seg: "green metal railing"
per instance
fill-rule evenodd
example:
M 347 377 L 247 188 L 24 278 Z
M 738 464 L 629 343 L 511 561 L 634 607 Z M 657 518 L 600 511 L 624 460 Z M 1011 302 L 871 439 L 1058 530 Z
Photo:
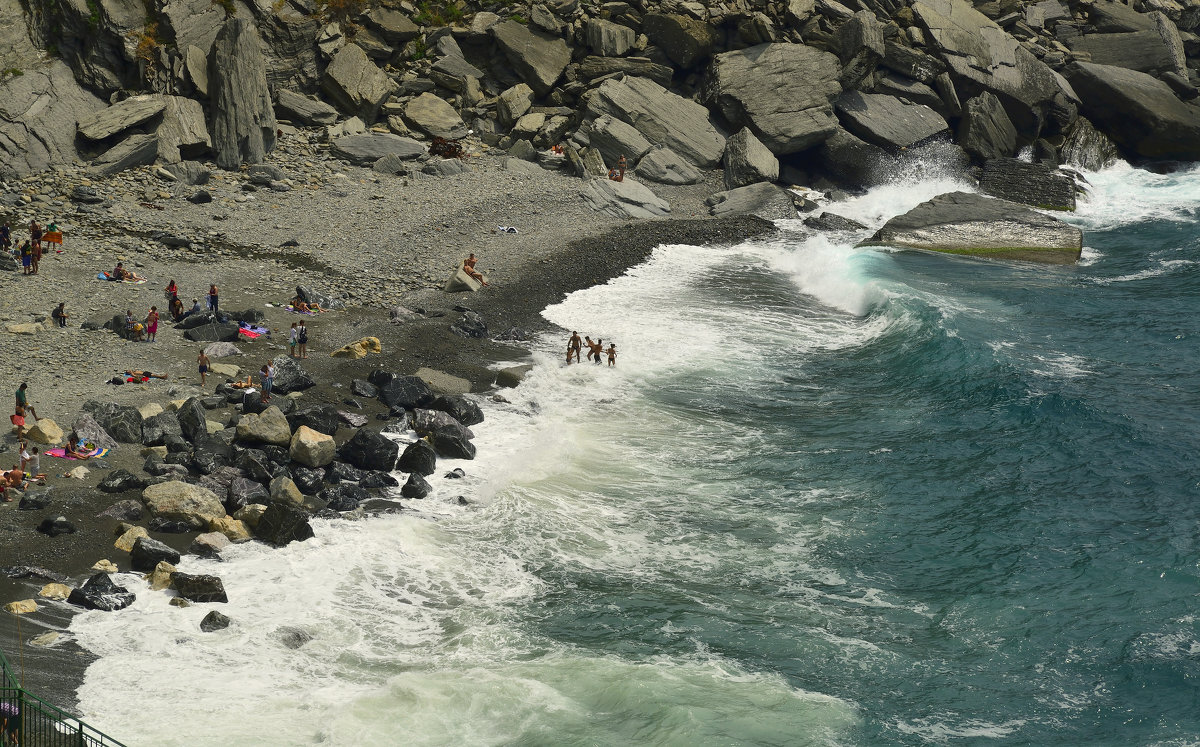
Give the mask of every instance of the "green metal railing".
M 0 739 L 0 746 L 43 747 L 124 747 L 123 744 L 91 727 L 70 714 L 30 693 L 20 686 L 8 662 L 0 652 Z

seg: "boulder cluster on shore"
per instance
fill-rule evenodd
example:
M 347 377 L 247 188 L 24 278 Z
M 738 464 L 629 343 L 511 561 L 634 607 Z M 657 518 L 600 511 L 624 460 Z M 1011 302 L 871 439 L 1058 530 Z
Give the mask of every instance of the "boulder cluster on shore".
M 908 169 L 931 169 L 978 185 L 981 195 L 950 192 L 889 223 L 863 242 L 1063 263 L 1079 258 L 1081 233 L 1035 209 L 1072 210 L 1082 185 L 1075 170 L 1099 169 L 1118 159 L 1165 162 L 1200 159 L 1200 6 L 1193 0 L 987 0 L 821 0 L 469 2 L 465 0 L 285 0 L 265 5 L 232 0 L 112 0 L 78 3 L 0 0 L 0 206 L 23 222 L 51 212 L 69 227 L 67 240 L 91 242 L 72 258 L 135 256 L 134 268 L 213 264 L 252 281 L 238 291 L 245 301 L 320 277 L 322 306 L 394 308 L 389 324 L 447 316 L 454 333 L 473 340 L 496 336 L 472 307 L 415 312 L 397 305 L 446 281 L 443 247 L 534 247 L 607 223 L 697 217 L 798 218 L 813 230 L 861 232 L 865 227 L 818 208 L 815 193 L 870 188 Z M 424 378 L 377 369 L 344 382 L 357 405 L 307 404 L 282 395 L 268 403 L 225 384 L 155 412 L 115 402 L 89 402 L 73 428 L 94 443 L 135 444 L 147 450 L 144 463 L 110 471 L 99 490 L 139 495 L 107 508 L 106 518 L 126 523 L 118 540 L 135 569 L 193 601 L 224 601 L 220 579 L 173 571 L 180 551 L 148 533 L 198 533 L 188 550 L 204 557 L 219 555 L 225 543 L 256 539 L 278 545 L 312 536 L 309 517 L 355 511 L 389 487 L 412 499 L 425 496 L 436 457 L 472 458 L 471 427 L 483 414 L 462 392 L 433 392 Z M 118 609 L 133 598 L 109 579 L 110 563 L 80 588 L 45 591 L 94 609 Z M 266 321 L 254 308 L 228 318 L 200 316 L 180 331 L 193 344 L 237 339 L 236 321 Z M 395 247 L 371 248 L 378 234 L 332 223 L 345 219 L 387 225 L 408 198 Z M 97 362 L 82 335 L 51 343 L 50 364 Z M 276 391 L 284 395 L 314 384 L 299 363 L 279 355 Z M 88 331 L 123 328 L 105 299 L 75 313 Z M 609 270 L 552 265 L 528 277 L 596 281 Z M 369 424 L 372 414 L 388 427 L 425 436 L 405 448 Z M 0 339 L 0 376 L 42 356 L 17 357 Z M 15 564 L 4 575 L 63 581 L 56 572 Z M 55 281 L 53 265 L 37 280 L 63 292 L 96 269 Z M 47 536 L 72 532 L 70 520 L 48 517 L 39 527 Z M 194 266 L 179 277 L 193 290 L 213 281 Z M 508 295 L 509 310 L 545 296 L 537 290 Z M 478 228 L 521 223 L 521 233 L 481 236 Z M 507 278 L 554 257 L 536 254 L 524 267 L 510 257 Z M 5 332 L 43 333 L 44 314 Z M 347 323 L 332 348 L 366 337 Z M 469 221 L 445 205 L 469 196 Z M 508 323 L 504 336 L 520 340 L 523 330 Z M 354 434 L 338 445 L 334 436 L 349 425 Z M 37 489 L 21 507 L 37 509 Z M 18 270 L 4 253 L 0 270 Z M 402 487 L 390 473 L 410 474 Z

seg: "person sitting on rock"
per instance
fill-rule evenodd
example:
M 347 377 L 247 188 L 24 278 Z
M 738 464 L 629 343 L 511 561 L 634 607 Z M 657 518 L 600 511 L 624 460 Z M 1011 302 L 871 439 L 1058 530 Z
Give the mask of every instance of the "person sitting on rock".
M 171 300 L 169 306 L 169 311 L 174 321 L 178 321 L 183 318 L 184 314 L 182 301 L 181 301 L 176 294 Z
M 63 328 L 67 326 L 67 322 L 66 321 L 69 316 L 65 309 L 65 302 L 61 302 L 52 312 L 51 316 L 57 326 Z
M 179 320 L 181 321 L 191 315 L 203 313 L 204 309 L 199 300 L 194 298 L 192 308 L 180 315 Z
M 473 252 L 463 263 L 463 270 L 468 276 L 478 281 L 484 286 L 488 286 L 488 284 L 484 279 L 483 275 L 479 271 L 475 269 L 477 260 Z

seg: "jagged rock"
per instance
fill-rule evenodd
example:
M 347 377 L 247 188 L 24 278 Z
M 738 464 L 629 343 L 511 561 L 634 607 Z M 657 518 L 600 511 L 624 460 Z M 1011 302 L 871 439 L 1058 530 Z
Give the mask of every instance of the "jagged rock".
M 283 112 L 287 117 L 304 125 L 313 126 L 333 125 L 337 120 L 338 116 L 336 109 L 323 101 L 313 99 L 293 91 L 282 89 L 277 92 L 276 103 L 277 109 Z
M 354 379 L 351 383 L 351 392 L 356 396 L 373 398 L 378 395 L 378 388 L 373 384 L 368 381 L 361 379 Z
M 1155 29 L 1128 33 L 1102 34 L 1087 34 L 1074 42 L 1071 48 L 1073 53 L 1087 55 L 1083 58 L 1095 64 L 1130 69 L 1156 76 L 1169 72 L 1178 72 L 1177 61 L 1173 51 Z
M 91 140 L 103 140 L 149 120 L 164 111 L 167 104 L 166 97 L 160 94 L 147 94 L 128 98 L 104 109 L 99 110 L 79 121 L 78 128 L 79 134 Z
M 884 94 L 905 99 L 915 104 L 925 105 L 937 112 L 944 117 L 948 116 L 948 109 L 938 93 L 931 86 L 886 71 L 876 77 L 869 93 Z
M 768 44 L 717 55 L 710 66 L 702 96 L 707 103 L 720 111 L 727 120 L 736 126 L 749 126 L 772 152 L 779 154 L 795 153 L 820 143 L 835 131 L 837 123 L 833 115 L 833 102 L 842 90 L 838 80 L 841 69 L 838 59 L 831 54 L 799 44 Z
M 85 412 L 77 417 L 71 429 L 85 442 L 90 442 L 100 447 L 112 449 L 117 447 L 117 443 L 91 414 Z
M 227 616 L 215 610 L 211 610 L 200 622 L 200 628 L 202 632 L 214 632 L 228 628 L 231 623 L 231 619 Z
M 290 456 L 293 461 L 313 468 L 322 467 L 332 462 L 335 455 L 335 445 L 332 436 L 317 431 L 302 425 L 294 433 L 290 442 Z
M 625 122 L 608 115 L 597 117 L 591 124 L 588 133 L 590 145 L 600 151 L 606 162 L 615 166 L 621 156 L 626 156 L 628 164 L 632 165 L 652 148 L 651 144 L 637 129 Z
M 341 512 L 351 511 L 357 509 L 361 503 L 369 500 L 370 496 L 365 489 L 352 483 L 347 482 L 328 487 L 320 491 L 316 496 L 321 500 L 326 502 L 326 508 Z
M 665 88 L 671 87 L 674 70 L 669 66 L 656 63 L 645 57 L 614 58 L 610 57 L 588 56 L 578 65 L 578 73 L 583 79 L 590 80 L 617 75 L 646 78 Z
M 619 219 L 652 218 L 667 216 L 670 212 L 670 205 L 643 184 L 629 179 L 619 182 L 607 179 L 591 179 L 585 181 L 579 192 L 585 204 L 597 212 Z
M 266 76 L 266 67 L 261 50 L 262 42 L 252 22 L 239 16 L 227 19 L 214 40 L 209 62 L 208 74 L 212 116 L 212 141 L 217 165 L 224 169 L 236 169 L 244 163 L 251 164 L 261 163 L 275 145 L 276 122 Z
M 796 213 L 791 196 L 787 191 L 771 183 L 762 182 L 714 194 L 706 200 L 712 216 L 725 216 L 739 214 L 752 214 L 770 220 L 781 218 L 794 218 Z
M 308 521 L 308 513 L 298 506 L 286 503 L 271 503 L 253 526 L 256 537 L 276 546 L 284 546 L 294 541 L 303 541 L 313 537 L 314 533 Z
M 1088 19 L 1096 29 L 1098 33 L 1116 33 L 1148 30 L 1153 28 L 1153 19 L 1146 14 L 1140 13 L 1128 5 L 1108 0 L 1102 0 L 1089 6 L 1087 10 Z
M 124 469 L 115 469 L 97 485 L 98 490 L 108 493 L 118 493 L 133 490 L 140 490 L 147 486 L 145 480 Z
M 856 87 L 875 71 L 876 66 L 885 53 L 885 43 L 883 27 L 871 11 L 862 10 L 840 26 L 835 35 L 836 47 L 843 68 L 839 80 L 844 90 L 849 90 Z
M 166 163 L 176 163 L 205 154 L 211 147 L 212 143 L 205 121 L 203 108 L 198 101 L 178 96 L 165 96 L 166 104 L 162 114 L 162 120 L 155 132 L 158 142 L 159 161 Z
M 509 128 L 530 110 L 534 96 L 532 89 L 526 83 L 520 83 L 505 90 L 497 98 L 497 114 L 500 122 L 504 127 Z
M 269 486 L 269 500 L 273 503 L 282 503 L 303 506 L 305 501 L 304 496 L 292 479 L 285 475 L 279 475 L 272 479 Z
M 826 231 L 859 231 L 868 227 L 854 220 L 824 210 L 820 215 L 804 218 L 804 225 L 815 230 Z
M 211 520 L 222 518 L 225 514 L 224 505 L 211 490 L 179 481 L 172 481 L 149 486 L 143 492 L 143 499 L 151 513 L 157 517 L 186 522 L 198 529 L 205 529 Z
M 1098 171 L 1110 165 L 1120 158 L 1118 150 L 1109 138 L 1095 129 L 1087 118 L 1079 117 L 1065 139 L 1059 150 L 1059 158 L 1063 164 L 1074 166 L 1087 171 Z
M 202 164 L 194 161 L 183 161 L 183 162 L 166 165 L 164 168 L 170 173 L 181 183 L 189 185 L 203 185 L 209 182 L 211 175 L 209 169 Z
M 484 421 L 484 415 L 482 409 L 473 400 L 461 395 L 445 394 L 437 397 L 430 405 L 430 409 L 446 412 L 458 422 L 465 426 L 475 425 Z
M 239 442 L 248 443 L 262 443 L 286 446 L 291 442 L 292 435 L 287 419 L 277 407 L 271 406 L 259 414 L 243 414 L 236 427 L 236 437 Z
M 347 462 L 362 469 L 371 470 L 391 471 L 395 466 L 399 452 L 399 445 L 381 434 L 361 428 L 339 451 L 340 457 Z
M 724 182 L 727 190 L 759 182 L 775 182 L 779 175 L 779 164 L 774 154 L 759 141 L 747 127 L 727 139 L 723 158 L 724 164 Z
M 376 471 L 368 474 L 360 481 L 359 485 L 365 489 L 391 487 L 399 487 L 399 482 L 389 473 Z
M 431 435 L 432 444 L 437 454 L 442 457 L 461 459 L 473 459 L 476 453 L 476 448 L 466 435 L 466 429 L 461 426 L 441 426 L 435 429 Z
M 259 503 L 266 503 L 269 498 L 269 493 L 266 487 L 260 482 L 242 477 L 237 477 L 231 483 L 225 504 L 231 515 L 247 505 Z
M 219 557 L 222 551 L 232 543 L 227 536 L 219 532 L 211 531 L 196 535 L 189 547 L 188 552 L 197 556 L 210 559 Z
M 890 96 L 877 94 L 864 94 L 857 91 L 847 91 L 840 96 L 835 106 L 843 125 L 850 132 L 863 140 L 886 148 L 903 149 L 948 131 L 947 122 L 932 109 Z
M 131 551 L 131 566 L 133 570 L 148 573 L 153 571 L 159 562 L 166 562 L 173 565 L 179 563 L 181 557 L 180 553 L 161 542 L 147 537 L 140 537 L 135 542 Z
M 315 386 L 316 382 L 304 369 L 299 361 L 286 355 L 276 356 L 272 363 L 275 374 L 275 382 L 273 388 L 273 394 L 286 394 L 301 391 Z
M 636 35 L 632 28 L 598 18 L 592 18 L 587 21 L 586 30 L 587 45 L 598 55 L 608 57 L 619 57 L 624 55 L 633 45 L 636 39 Z
M 643 179 L 663 184 L 676 185 L 694 184 L 700 182 L 703 178 L 703 174 L 697 169 L 670 149 L 664 146 L 656 146 L 644 155 L 638 163 L 634 173 Z
M 703 63 L 710 57 L 718 36 L 709 24 L 686 15 L 672 14 L 648 13 L 643 19 L 642 30 L 653 44 L 660 48 L 672 62 L 681 68 L 688 69 Z
M 97 518 L 106 518 L 122 522 L 135 522 L 141 520 L 144 512 L 141 502 L 133 499 L 125 499 L 117 502 L 97 515 Z M 145 482 L 141 481 L 141 487 L 145 487 Z M 132 475 L 125 470 L 125 474 Z
M 76 147 L 77 122 L 91 117 L 93 113 L 104 108 L 103 102 L 80 87 L 71 70 L 62 60 L 54 59 L 45 64 L 24 69 L 22 75 L 8 75 L 0 85 L 0 101 L 4 102 L 0 117 L 0 179 L 16 179 L 60 165 L 74 164 L 77 160 Z M 24 43 L 29 44 L 23 20 L 14 19 L 13 23 L 2 25 L 20 34 Z
M 1074 178 L 1044 163 L 1027 163 L 1013 158 L 997 158 L 986 162 L 980 182 L 981 191 L 992 196 L 1045 209 L 1074 210 L 1076 205 L 1075 195 L 1076 187 Z
M 202 324 L 186 329 L 183 336 L 188 340 L 195 342 L 234 342 L 238 340 L 239 326 L 232 322 L 213 322 Z
M 418 407 L 425 407 L 434 401 L 435 395 L 427 383 L 418 377 L 414 376 L 396 376 L 380 386 L 379 398 L 388 408 L 395 408 L 412 409 Z
M 106 177 L 134 167 L 152 164 L 158 158 L 158 139 L 155 135 L 145 134 L 131 135 L 96 158 L 89 164 L 89 172 L 97 176 Z
M 533 30 L 512 19 L 493 26 L 490 32 L 516 72 L 540 96 L 544 96 L 552 90 L 571 59 L 571 52 L 564 41 Z
M 325 479 L 332 484 L 337 484 L 343 482 L 352 482 L 356 483 L 362 480 L 369 473 L 344 462 L 334 461 L 325 471 Z
M 432 489 L 428 482 L 419 473 L 413 472 L 409 476 L 401 489 L 401 496 L 414 499 L 422 499 L 428 496 Z
M 49 445 L 54 445 L 62 442 L 64 435 L 62 430 L 53 419 L 43 417 L 38 419 L 26 432 L 26 436 L 28 440 L 34 443 Z
M 470 96 L 479 96 L 479 80 L 484 77 L 484 73 L 466 61 L 459 50 L 456 54 L 449 54 L 436 61 L 429 72 L 430 79 L 442 87 L 460 94 L 471 92 Z M 452 41 L 452 37 L 446 36 L 440 41 Z
M 362 48 L 355 44 L 346 44 L 334 57 L 326 69 L 322 82 L 322 89 L 344 113 L 360 117 L 366 123 L 374 122 L 380 107 L 397 88 L 393 80 L 370 60 Z
M 290 425 L 295 429 L 306 427 L 316 431 L 330 435 L 334 435 L 340 426 L 337 408 L 332 405 L 314 405 L 289 415 L 288 420 Z
M 400 47 L 416 38 L 420 33 L 419 27 L 415 24 L 404 14 L 392 9 L 378 7 L 373 9 L 364 16 L 367 27 L 376 33 L 389 44 Z
M 947 71 L 947 65 L 939 59 L 917 50 L 894 41 L 886 41 L 884 57 L 880 61 L 880 65 L 908 78 L 927 84 L 932 83 L 936 77 Z
M 862 245 L 920 249 L 994 259 L 1012 259 L 1059 264 L 1073 263 L 1080 257 L 1083 231 L 1024 205 L 976 194 L 955 192 L 941 195 L 923 203 L 903 215 L 891 219 Z
M 1015 153 L 1017 141 L 1017 132 L 999 100 L 996 96 L 987 91 L 967 101 L 958 129 L 958 142 L 964 150 L 981 160 L 987 160 L 1011 155 Z
M 91 414 L 112 439 L 122 443 L 129 443 L 140 444 L 142 440 L 142 415 L 136 408 L 131 406 L 89 401 L 84 404 L 83 410 Z
M 171 584 L 181 597 L 190 601 L 199 603 L 214 602 L 224 603 L 228 601 L 221 579 L 215 576 L 203 574 L 196 575 L 176 572 L 171 575 Z
M 179 425 L 182 436 L 190 442 L 195 443 L 207 435 L 207 414 L 199 397 L 191 397 L 180 404 L 174 414 Z M 171 432 L 168 425 L 167 437 Z
M 586 105 L 589 112 L 597 116 L 608 115 L 632 125 L 651 143 L 665 145 L 693 164 L 702 168 L 712 168 L 719 163 L 724 147 L 724 139 L 710 122 L 708 112 L 703 106 L 670 92 L 652 81 L 640 78 L 627 78 L 623 81 L 607 80 L 588 94 Z
M 1146 74 L 1122 68 L 1086 63 L 1075 63 L 1066 71 L 1071 84 L 1083 99 L 1082 112 L 1097 128 L 1130 153 L 1147 158 L 1191 160 L 1200 159 L 1200 106 L 1181 102 L 1166 84 Z
M 37 532 L 44 534 L 52 538 L 65 534 L 73 534 L 77 532 L 77 528 L 63 516 L 53 518 L 46 518 L 42 520 L 36 528 Z M 44 504 L 39 508 L 45 508 Z M 23 497 L 22 502 L 26 501 Z
M 408 445 L 397 461 L 395 467 L 399 471 L 427 476 L 435 473 L 437 455 L 432 445 L 422 439 Z
M 973 92 L 983 90 L 992 92 L 999 98 L 1019 132 L 1031 137 L 1037 133 L 1059 98 L 1076 99 L 1059 76 L 999 26 L 963 0 L 918 0 L 910 8 L 925 37 L 946 63 L 956 88 Z
M 149 446 L 164 446 L 168 437 L 172 435 L 183 437 L 183 433 L 179 419 L 175 412 L 164 412 L 143 421 L 143 444 Z
M 428 409 L 419 408 L 413 411 L 411 423 L 412 429 L 422 436 L 430 434 L 439 427 L 452 425 L 457 426 L 462 425 L 453 416 L 446 412 Z
M 345 136 L 338 138 L 331 143 L 330 154 L 359 165 L 370 165 L 385 156 L 391 155 L 407 160 L 419 157 L 425 153 L 426 148 L 413 139 L 388 133 L 371 132 L 366 134 Z
M 135 599 L 135 595 L 123 587 L 116 585 L 108 574 L 103 572 L 93 575 L 82 587 L 72 590 L 68 598 L 69 603 L 88 609 L 107 611 L 119 610 L 129 606 Z
M 431 93 L 424 93 L 409 101 L 404 110 L 405 121 L 412 127 L 434 137 L 459 138 L 467 134 L 467 128 L 459 115 L 451 105 L 441 98 Z

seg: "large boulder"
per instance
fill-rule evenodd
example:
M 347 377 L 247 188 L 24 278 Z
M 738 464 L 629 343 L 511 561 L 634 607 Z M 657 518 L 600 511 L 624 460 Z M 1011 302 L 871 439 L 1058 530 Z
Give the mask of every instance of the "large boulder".
M 683 14 L 649 13 L 643 19 L 642 30 L 653 44 L 663 51 L 672 62 L 681 68 L 688 69 L 704 63 L 710 57 L 717 39 L 717 35 L 713 28 L 707 23 Z
M 239 442 L 248 443 L 262 443 L 283 446 L 288 446 L 291 442 L 292 436 L 288 420 L 276 406 L 270 406 L 259 414 L 243 414 L 236 427 L 236 437 Z
M 181 435 L 190 442 L 195 443 L 207 436 L 207 414 L 200 397 L 191 397 L 180 404 L 174 414 L 178 422 Z
M 108 433 L 95 419 L 91 414 L 86 412 L 78 416 L 72 426 L 72 430 L 85 442 L 90 442 L 100 447 L 112 449 L 117 447 L 117 441 L 111 437 Z
M 239 326 L 232 322 L 213 322 L 202 324 L 186 329 L 183 336 L 188 340 L 195 342 L 237 342 L 239 334 Z
M 666 146 L 656 146 L 646 153 L 638 163 L 634 173 L 643 179 L 661 184 L 676 185 L 694 184 L 703 180 L 703 174 L 688 162 Z
M 135 541 L 131 551 L 131 565 L 133 570 L 148 573 L 153 571 L 159 562 L 166 562 L 173 565 L 180 562 L 181 557 L 179 552 L 161 542 L 148 537 L 140 537 Z
M 719 217 L 740 214 L 752 214 L 768 220 L 797 217 L 793 201 L 789 192 L 773 184 L 766 182 L 761 182 L 713 194 L 706 201 L 712 216 Z
M 457 421 L 465 426 L 475 425 L 484 421 L 484 413 L 478 404 L 465 396 L 456 394 L 445 394 L 437 397 L 431 405 L 430 409 L 442 411 L 450 415 Z
M 702 168 L 713 168 L 719 163 L 724 149 L 724 139 L 710 121 L 707 109 L 691 100 L 670 92 L 653 81 L 643 78 L 627 78 L 623 80 L 608 79 L 587 95 L 586 106 L 589 112 L 598 117 L 606 114 L 632 125 L 651 143 L 668 147 L 691 163 Z
M 395 469 L 408 473 L 412 473 L 427 476 L 433 474 L 436 469 L 437 454 L 432 445 L 424 440 L 418 440 L 408 445 L 403 452 L 395 465 Z
M 1068 71 L 1068 78 L 1083 100 L 1081 111 L 1098 129 L 1131 154 L 1152 159 L 1200 160 L 1200 106 L 1180 101 L 1168 85 L 1144 73 L 1122 68 L 1088 63 L 1075 63 Z
M 288 416 L 289 424 L 295 429 L 305 427 L 318 432 L 330 435 L 335 435 L 340 426 L 340 420 L 336 405 L 315 405 L 310 407 L 298 410 Z
M 185 160 L 202 156 L 211 148 L 212 142 L 206 125 L 204 111 L 199 101 L 179 96 L 167 96 L 161 122 L 155 131 L 158 141 L 158 151 L 159 161 L 163 163 L 179 163 Z
M 90 140 L 103 140 L 147 121 L 163 112 L 167 104 L 167 97 L 160 94 L 147 94 L 131 97 L 93 113 L 78 122 L 78 130 L 80 135 Z
M 227 595 L 220 578 L 212 575 L 202 574 L 188 574 L 177 571 L 171 574 L 170 581 L 173 588 L 178 592 L 179 596 L 190 601 L 199 603 L 216 602 L 224 603 L 228 601 Z
M 55 421 L 49 418 L 39 418 L 26 432 L 26 437 L 32 442 L 40 444 L 51 445 L 59 444 L 63 441 L 64 435 L 62 430 Z
M 135 594 L 114 583 L 108 573 L 102 572 L 94 575 L 82 586 L 71 591 L 67 602 L 88 609 L 104 611 L 113 611 L 122 609 L 132 604 L 135 599 Z
M 1073 177 L 1045 163 L 1029 163 L 1013 158 L 998 158 L 990 160 L 985 164 L 979 190 L 991 196 L 1044 209 L 1065 210 L 1074 210 L 1076 206 L 1076 185 Z
M 410 127 L 434 137 L 459 138 L 467 134 L 467 128 L 457 111 L 443 99 L 436 95 L 426 92 L 410 100 L 404 107 L 404 118 Z
M 212 491 L 202 487 L 178 481 L 171 481 L 148 486 L 143 492 L 143 500 L 153 516 L 171 520 L 184 522 L 197 529 L 206 529 L 212 520 L 219 519 L 225 515 L 225 509 L 220 499 Z
M 286 355 L 276 356 L 272 362 L 275 378 L 273 388 L 273 393 L 280 394 L 285 394 L 302 391 L 315 386 L 316 382 L 304 369 L 298 360 Z
M 585 181 L 578 191 L 586 204 L 595 211 L 620 220 L 663 217 L 670 213 L 670 205 L 646 186 L 636 181 L 628 180 L 619 182 L 607 179 L 598 179 L 594 178 Z
M 390 471 L 395 468 L 400 449 L 397 443 L 377 432 L 368 430 L 364 428 L 357 431 L 353 437 L 343 445 L 339 452 L 341 459 L 359 468 L 369 470 Z
M 843 126 L 853 134 L 867 142 L 891 149 L 905 149 L 948 131 L 948 124 L 937 112 L 926 106 L 912 103 L 904 99 L 882 94 L 866 94 L 856 91 L 847 91 L 840 96 L 836 104 L 836 109 Z
M 151 134 L 132 134 L 100 155 L 89 164 L 89 173 L 95 176 L 105 177 L 114 175 L 128 169 L 151 164 L 158 158 L 158 138 Z
M 1031 138 L 1039 132 L 1052 109 L 1076 98 L 1071 86 L 998 25 L 963 0 L 918 0 L 911 5 L 913 15 L 929 43 L 929 48 L 938 51 L 946 64 L 959 96 L 969 98 L 987 90 L 997 96 L 1020 133 Z
M 308 521 L 309 513 L 301 507 L 289 503 L 272 502 L 253 525 L 255 535 L 265 542 L 278 546 L 284 546 L 293 541 L 303 541 L 311 538 L 315 535 Z
M 955 192 L 941 195 L 923 203 L 904 214 L 891 219 L 862 245 L 920 249 L 994 259 L 1011 259 L 1068 265 L 1078 260 L 1082 249 L 1082 230 L 1021 204 L 976 194 Z
M 426 152 L 426 147 L 411 138 L 386 133 L 373 132 L 364 134 L 344 136 L 336 139 L 331 143 L 330 154 L 355 164 L 367 166 L 386 156 L 392 156 L 404 160 L 417 158 Z
M 336 123 L 338 116 L 337 110 L 325 102 L 305 96 L 299 93 L 286 89 L 282 89 L 277 92 L 276 103 L 276 108 L 294 121 L 307 126 L 322 126 Z
M 651 144 L 634 126 L 606 114 L 595 119 L 591 124 L 588 134 L 590 145 L 598 150 L 607 164 L 615 165 L 621 156 L 625 156 L 629 164 L 635 163 L 652 148 Z
M 510 128 L 531 109 L 534 96 L 533 92 L 528 84 L 520 83 L 505 90 L 497 97 L 496 108 L 500 123 L 506 128 Z
M 1098 171 L 1110 165 L 1119 159 L 1118 149 L 1108 137 L 1096 129 L 1086 117 L 1079 117 L 1065 138 L 1059 150 L 1059 158 L 1063 164 L 1077 167 L 1087 171 Z
M 717 55 L 711 64 L 702 94 L 704 101 L 721 113 L 735 127 L 749 126 L 766 146 L 778 155 L 796 153 L 821 143 L 837 129 L 832 104 L 842 90 L 838 79 L 841 72 L 840 61 L 834 55 L 800 44 L 771 43 Z
M 561 76 L 571 58 L 571 51 L 563 40 L 534 30 L 512 19 L 493 26 L 490 30 L 499 46 L 518 75 L 540 96 L 544 96 L 550 92 Z
M 333 437 L 302 425 L 296 430 L 291 439 L 289 452 L 292 461 L 314 468 L 324 466 L 333 461 L 336 449 Z
M 276 144 L 276 122 L 266 75 L 266 66 L 262 53 L 262 41 L 252 21 L 242 16 L 234 16 L 227 19 L 216 37 L 209 57 L 208 84 L 212 115 L 212 139 L 217 165 L 224 169 L 235 169 L 244 164 L 260 164 Z
M 142 415 L 136 407 L 111 403 L 101 403 L 90 401 L 83 406 L 84 411 L 90 413 L 94 419 L 107 433 L 111 438 L 122 443 L 141 444 L 143 439 L 142 424 Z
M 870 10 L 861 10 L 839 27 L 835 36 L 837 51 L 843 67 L 840 79 L 841 86 L 847 90 L 855 87 L 875 71 L 876 66 L 885 54 L 885 42 L 883 26 Z
M 609 57 L 619 57 L 625 54 L 633 45 L 636 39 L 636 34 L 631 28 L 614 22 L 598 18 L 593 18 L 588 20 L 585 28 L 588 47 L 598 55 Z
M 984 92 L 966 102 L 961 120 L 958 125 L 957 138 L 959 145 L 972 156 L 984 161 L 991 159 L 1013 155 L 1016 151 L 1017 141 L 1017 131 L 999 100 L 995 95 L 989 92 Z
M 342 112 L 348 115 L 357 116 L 367 123 L 374 122 L 380 107 L 396 89 L 396 84 L 388 75 L 371 61 L 360 46 L 350 43 L 340 49 L 326 68 L 322 82 L 322 89 Z
M 1127 33 L 1103 34 L 1088 34 L 1076 40 L 1071 46 L 1072 52 L 1085 55 L 1094 64 L 1119 67 L 1138 71 L 1157 76 L 1169 72 L 1178 72 L 1177 61 L 1172 50 L 1156 30 L 1147 30 Z
M 744 128 L 728 139 L 723 159 L 724 163 L 724 182 L 727 190 L 759 182 L 775 182 L 779 175 L 779 163 L 773 153 L 760 142 L 748 128 Z
M 419 377 L 413 376 L 397 376 L 387 381 L 379 387 L 379 400 L 390 408 L 412 409 L 418 407 L 425 407 L 434 401 L 435 395 L 427 383 Z
M 457 459 L 474 459 L 476 448 L 467 436 L 466 429 L 461 426 L 443 426 L 435 428 L 431 435 L 432 445 L 439 456 Z
M 32 66 L 23 65 L 23 75 L 6 75 L 0 85 L 0 172 L 0 177 L 6 180 L 17 179 L 57 166 L 77 163 L 76 141 L 78 121 L 86 120 L 105 106 L 102 101 L 80 87 L 71 70 L 62 60 L 54 59 L 42 65 Z M 28 45 L 23 12 L 19 6 L 13 5 L 17 17 L 0 27 L 17 32 Z

